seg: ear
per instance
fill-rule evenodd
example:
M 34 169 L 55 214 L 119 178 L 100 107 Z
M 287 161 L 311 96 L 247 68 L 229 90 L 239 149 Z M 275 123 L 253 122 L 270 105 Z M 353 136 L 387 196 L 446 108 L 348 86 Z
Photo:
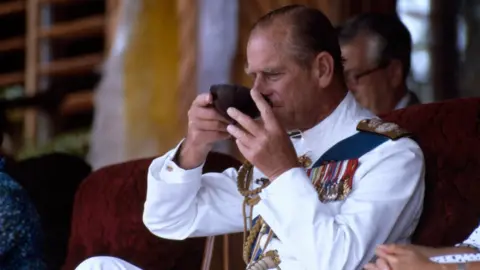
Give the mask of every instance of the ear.
M 331 84 L 334 74 L 334 62 L 333 58 L 329 53 L 325 52 L 320 52 L 322 53 L 317 54 L 313 62 L 313 70 L 315 78 L 317 78 L 319 85 L 321 88 L 325 88 Z
M 398 60 L 392 60 L 389 65 L 387 69 L 388 71 L 389 80 L 388 80 L 392 88 L 398 88 L 403 82 L 403 64 Z

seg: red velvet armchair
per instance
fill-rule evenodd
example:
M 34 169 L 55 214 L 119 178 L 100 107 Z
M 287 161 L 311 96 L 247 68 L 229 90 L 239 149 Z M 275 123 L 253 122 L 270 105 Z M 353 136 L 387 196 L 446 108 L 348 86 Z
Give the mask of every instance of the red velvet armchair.
M 417 244 L 436 246 L 452 245 L 463 240 L 479 223 L 480 215 L 480 99 L 461 99 L 444 102 L 415 106 L 386 115 L 384 119 L 398 124 L 414 133 L 414 137 L 423 149 L 427 167 L 426 182 L 427 188 L 423 215 L 413 240 Z M 108 255 L 120 257 L 145 269 L 167 270 L 194 269 L 201 269 L 205 238 L 197 238 L 184 241 L 171 241 L 157 238 L 148 232 L 142 223 L 141 215 L 145 194 L 146 182 L 145 178 L 146 170 L 151 159 L 146 159 L 108 167 L 94 173 L 84 181 L 77 193 L 68 256 L 63 270 L 74 269 L 76 265 L 86 258 L 97 255 Z M 223 269 L 242 269 L 239 238 L 234 238 L 235 245 L 225 245 L 224 247 L 237 247 L 235 251 L 225 249 L 223 254 L 216 247 L 213 260 L 224 263 Z M 229 166 L 239 166 L 238 162 L 231 158 L 213 153 L 207 161 L 206 171 L 219 171 Z M 211 269 L 222 269 L 221 263 L 214 264 Z M 221 258 L 230 255 L 230 264 Z
M 175 241 L 158 238 L 149 232 L 142 222 L 142 214 L 146 193 L 146 178 L 148 167 L 153 158 L 149 158 L 106 167 L 95 172 L 85 179 L 76 194 L 71 233 L 67 258 L 63 269 L 74 269 L 81 262 L 87 258 L 94 256 L 105 255 L 119 257 L 144 269 L 167 270 L 201 269 L 206 238 L 194 238 L 183 241 Z M 240 162 L 233 158 L 219 153 L 210 153 L 204 168 L 204 172 L 220 172 L 229 167 L 240 167 Z
M 472 98 L 470 99 L 459 99 L 430 104 L 418 105 L 394 112 L 384 117 L 385 120 L 397 123 L 414 134 L 414 138 L 420 145 L 424 153 L 426 164 L 426 190 L 423 214 L 413 239 L 414 243 L 431 246 L 448 246 L 462 241 L 479 225 L 480 217 L 480 98 Z

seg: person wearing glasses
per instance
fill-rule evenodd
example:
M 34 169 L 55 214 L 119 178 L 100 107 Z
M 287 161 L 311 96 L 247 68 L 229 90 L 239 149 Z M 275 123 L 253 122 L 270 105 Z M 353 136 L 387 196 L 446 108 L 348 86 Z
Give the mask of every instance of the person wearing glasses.
M 377 115 L 381 115 L 397 109 L 420 103 L 416 95 L 407 88 L 406 80 L 410 70 L 411 60 L 410 61 L 412 42 L 410 32 L 396 15 L 369 13 L 365 13 L 351 19 L 337 29 L 343 57 L 344 59 L 345 80 L 349 89 L 361 105 Z

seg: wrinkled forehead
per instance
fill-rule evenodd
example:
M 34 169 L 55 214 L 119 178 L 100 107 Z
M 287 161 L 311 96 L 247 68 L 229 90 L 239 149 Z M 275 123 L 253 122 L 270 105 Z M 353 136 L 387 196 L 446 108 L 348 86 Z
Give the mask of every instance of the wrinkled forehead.
M 255 30 L 250 35 L 246 50 L 247 57 L 246 70 L 248 73 L 252 73 L 278 68 L 281 66 L 285 66 L 290 57 L 289 52 L 287 47 L 288 31 L 284 29 L 270 29 L 274 27 L 270 27 L 267 29 Z

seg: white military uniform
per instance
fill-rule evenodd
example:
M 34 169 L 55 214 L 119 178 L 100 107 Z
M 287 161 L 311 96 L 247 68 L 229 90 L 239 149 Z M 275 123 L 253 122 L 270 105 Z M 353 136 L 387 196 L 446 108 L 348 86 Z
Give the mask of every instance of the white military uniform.
M 281 261 L 280 268 L 284 270 L 320 270 L 361 269 L 363 265 L 373 258 L 376 245 L 383 243 L 407 243 L 416 226 L 422 209 L 424 190 L 424 161 L 422 151 L 412 139 L 403 138 L 398 140 L 389 140 L 359 158 L 357 168 L 353 175 L 352 190 L 345 199 L 324 203 L 319 200 L 319 196 L 303 168 L 294 168 L 282 174 L 259 194 L 261 201 L 253 208 L 253 217 L 260 215 L 278 237 L 272 239 L 264 251 L 277 250 Z M 177 148 L 152 161 L 148 174 L 148 187 L 143 218 L 145 224 L 152 233 L 163 238 L 180 240 L 188 237 L 216 235 L 243 231 L 242 203 L 244 198 L 237 192 L 236 169 L 229 169 L 221 173 L 209 173 L 202 175 L 202 167 L 184 171 L 172 161 Z M 362 119 L 375 117 L 370 113 L 361 108 L 349 92 L 331 115 L 296 139 L 291 139 L 299 156 L 306 154 L 314 161 L 338 142 L 356 133 L 356 126 Z M 94 258 L 85 262 L 77 269 L 103 269 L 98 265 L 120 264 L 127 269 L 132 266 L 112 258 Z M 254 180 L 264 176 L 260 171 L 254 170 Z

